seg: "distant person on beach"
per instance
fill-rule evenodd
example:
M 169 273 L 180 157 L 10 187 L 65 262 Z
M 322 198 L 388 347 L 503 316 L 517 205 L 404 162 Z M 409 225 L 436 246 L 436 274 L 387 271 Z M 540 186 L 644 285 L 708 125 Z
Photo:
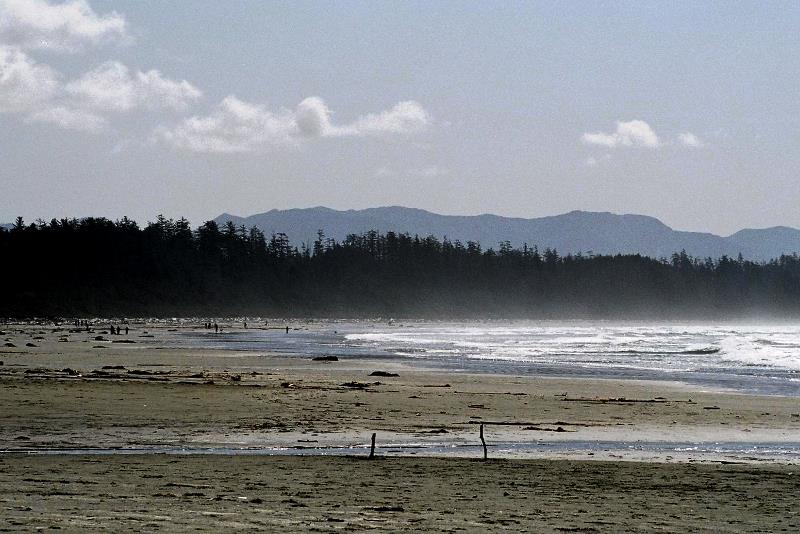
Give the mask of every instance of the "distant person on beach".
M 243 324 L 244 329 L 247 329 L 247 323 L 246 320 Z
M 286 326 L 285 329 L 287 335 L 289 332 L 289 326 Z
M 129 328 L 127 325 L 125 328 L 125 335 L 127 336 L 129 332 Z
M 214 326 L 215 333 L 218 333 L 219 332 L 219 328 L 217 323 L 215 321 Z

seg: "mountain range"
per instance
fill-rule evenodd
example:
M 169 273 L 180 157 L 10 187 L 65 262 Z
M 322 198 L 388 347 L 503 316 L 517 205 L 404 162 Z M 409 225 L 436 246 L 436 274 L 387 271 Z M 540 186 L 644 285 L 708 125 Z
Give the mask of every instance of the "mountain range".
M 326 237 L 341 241 L 348 235 L 374 230 L 382 232 L 391 231 L 422 236 L 430 235 L 451 240 L 479 242 L 484 248 L 497 248 L 500 242 L 509 241 L 513 246 L 536 245 L 541 250 L 548 247 L 557 249 L 560 254 L 572 253 L 597 254 L 633 253 L 659 258 L 684 250 L 691 256 L 719 258 L 724 255 L 735 257 L 740 253 L 747 259 L 761 261 L 800 251 L 800 230 L 783 226 L 761 229 L 745 229 L 728 236 L 674 230 L 652 216 L 575 211 L 559 215 L 530 219 L 505 217 L 488 214 L 472 216 L 442 215 L 419 209 L 393 206 L 356 210 L 339 211 L 324 207 L 300 209 L 276 210 L 244 217 L 224 213 L 214 220 L 221 225 L 231 221 L 236 225 L 255 226 L 266 234 L 285 233 L 293 244 L 311 244 L 317 237 L 317 230 L 323 230 Z

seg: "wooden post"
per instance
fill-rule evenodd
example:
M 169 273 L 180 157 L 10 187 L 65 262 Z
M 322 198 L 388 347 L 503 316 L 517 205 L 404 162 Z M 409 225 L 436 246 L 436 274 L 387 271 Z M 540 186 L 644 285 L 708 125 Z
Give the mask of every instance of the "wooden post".
M 373 433 L 371 437 L 371 448 L 369 456 L 369 460 L 374 458 L 375 449 L 376 433 Z
M 487 458 L 487 448 L 486 443 L 484 437 L 484 426 L 482 423 L 480 426 L 480 439 L 482 443 L 483 449 L 483 459 L 486 460 Z

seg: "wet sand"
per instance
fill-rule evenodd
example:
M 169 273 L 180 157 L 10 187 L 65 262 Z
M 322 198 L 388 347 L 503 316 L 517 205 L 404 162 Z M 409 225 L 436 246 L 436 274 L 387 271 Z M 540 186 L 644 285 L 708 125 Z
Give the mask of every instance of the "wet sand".
M 55 330 L 51 326 L 5 325 L 0 340 L 15 347 L 0 347 L 0 444 L 2 468 L 0 515 L 14 528 L 25 530 L 48 524 L 81 530 L 82 521 L 91 526 L 179 529 L 236 525 L 276 529 L 395 528 L 413 521 L 414 528 L 483 530 L 501 528 L 560 531 L 765 531 L 796 530 L 797 467 L 791 460 L 595 449 L 537 453 L 548 461 L 518 459 L 512 450 L 503 461 L 495 444 L 570 441 L 699 441 L 800 442 L 799 398 L 703 391 L 675 383 L 475 375 L 425 371 L 386 361 L 352 360 L 329 362 L 264 353 L 167 348 L 171 327 L 135 324 L 129 336 Z M 367 446 L 371 432 L 377 432 L 380 459 L 373 462 L 338 457 L 190 456 L 171 455 L 103 456 L 25 455 L 20 452 L 94 448 L 268 448 Z M 425 450 L 388 447 L 396 444 L 449 447 L 448 458 L 399 458 L 386 455 L 425 454 Z M 490 463 L 455 457 L 458 453 L 475 456 L 479 423 L 486 424 Z M 647 463 L 572 461 L 566 459 L 641 460 Z M 404 512 L 374 511 L 397 500 Z M 370 376 L 376 369 L 400 376 Z M 758 465 L 726 465 L 719 462 L 754 462 Z
M 102 331 L 71 333 L 33 326 L 5 327 L 3 337 L 17 346 L 0 349 L 0 450 L 102 447 L 250 447 L 347 446 L 367 444 L 371 432 L 379 432 L 379 443 L 477 443 L 477 425 L 485 422 L 489 442 L 530 442 L 539 440 L 800 442 L 800 398 L 702 391 L 679 384 L 659 382 L 543 378 L 434 372 L 385 361 L 351 360 L 328 362 L 262 353 L 165 348 L 164 340 L 172 329 L 150 325 L 135 327 L 128 336 L 110 336 Z M 586 451 L 570 455 L 581 457 L 602 456 L 603 451 Z M 370 376 L 376 369 L 400 376 Z M 636 452 L 622 453 L 629 459 L 637 459 Z M 664 454 L 644 459 L 669 460 Z
M 31 530 L 56 526 L 69 531 L 103 530 L 122 531 L 260 529 L 271 532 L 355 530 L 457 532 L 490 532 L 503 530 L 537 532 L 790 532 L 800 529 L 796 497 L 800 487 L 800 475 L 782 466 L 726 466 L 621 462 L 493 460 L 422 458 L 387 458 L 372 460 L 336 457 L 119 456 L 0 456 L 0 509 L 7 529 Z

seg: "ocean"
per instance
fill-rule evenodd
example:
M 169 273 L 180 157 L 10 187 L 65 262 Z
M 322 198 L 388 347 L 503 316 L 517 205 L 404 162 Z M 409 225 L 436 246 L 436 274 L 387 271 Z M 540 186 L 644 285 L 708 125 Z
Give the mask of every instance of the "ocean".
M 698 386 L 750 393 L 800 396 L 800 325 L 758 325 L 654 324 L 644 323 L 495 321 L 475 322 L 392 321 L 388 322 L 357 321 L 305 322 L 288 323 L 292 328 L 288 334 L 272 320 L 265 329 L 262 321 L 247 330 L 235 329 L 215 334 L 204 331 L 182 331 L 175 341 L 205 348 L 277 352 L 304 358 L 332 354 L 342 359 L 383 359 L 400 361 L 420 367 L 460 372 L 546 376 L 676 381 Z

